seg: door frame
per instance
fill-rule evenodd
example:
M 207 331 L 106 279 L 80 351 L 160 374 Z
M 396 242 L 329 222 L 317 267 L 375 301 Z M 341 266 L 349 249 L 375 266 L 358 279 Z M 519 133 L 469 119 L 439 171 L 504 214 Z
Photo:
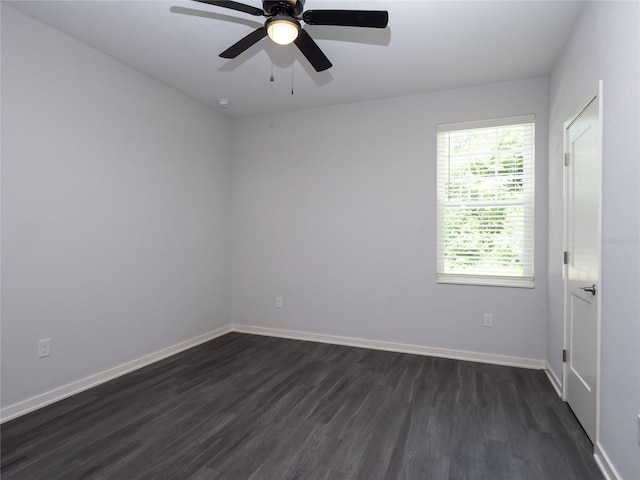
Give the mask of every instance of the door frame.
M 597 233 L 599 240 L 597 246 L 598 292 L 599 297 L 597 305 L 596 317 L 596 425 L 594 451 L 599 443 L 600 421 L 601 364 L 601 312 L 603 288 L 601 279 L 602 269 L 602 173 L 603 147 L 603 81 L 599 80 L 597 93 L 590 98 L 577 113 L 564 122 L 563 129 L 563 162 L 565 153 L 570 151 L 568 128 L 594 99 L 598 101 L 598 125 L 597 129 L 598 145 L 597 151 L 598 161 L 597 167 L 599 179 L 598 198 L 598 206 Z M 563 251 L 568 251 L 569 178 L 566 165 L 563 169 Z M 563 268 L 564 320 L 564 331 L 563 348 L 567 350 L 569 339 L 569 312 L 568 303 L 569 299 L 568 276 L 568 265 L 564 263 Z M 562 398 L 566 403 L 567 395 L 568 363 L 563 361 Z

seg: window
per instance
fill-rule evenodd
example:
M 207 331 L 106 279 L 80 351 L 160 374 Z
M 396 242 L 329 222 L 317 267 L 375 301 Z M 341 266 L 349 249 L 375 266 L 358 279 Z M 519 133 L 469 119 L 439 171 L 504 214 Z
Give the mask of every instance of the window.
M 502 286 L 533 287 L 534 269 L 534 115 L 475 122 L 439 125 L 437 131 L 437 203 L 438 207 L 437 282 Z

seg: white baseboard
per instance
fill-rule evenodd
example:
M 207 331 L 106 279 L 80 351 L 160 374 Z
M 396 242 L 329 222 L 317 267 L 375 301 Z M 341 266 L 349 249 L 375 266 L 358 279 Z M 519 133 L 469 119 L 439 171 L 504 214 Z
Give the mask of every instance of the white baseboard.
M 322 334 L 254 326 L 234 324 L 230 327 L 236 332 L 292 339 L 373 349 L 454 359 L 532 369 L 544 369 L 546 363 L 541 360 L 465 351 L 430 347 L 390 342 Z
M 541 360 L 473 352 L 356 338 L 254 326 L 233 324 L 229 326 L 225 326 L 152 353 L 110 369 L 9 406 L 0 410 L 0 424 L 8 421 L 121 376 L 231 332 L 235 332 L 324 343 L 446 358 L 532 369 L 543 369 L 557 393 L 562 397 L 560 382 L 547 363 Z M 594 457 L 606 480 L 623 480 L 598 442 L 594 450 Z
M 0 410 L 0 424 L 86 390 L 141 368 L 228 333 L 232 331 L 231 326 L 225 326 L 160 350 L 115 367 L 55 389 L 6 407 Z
M 556 392 L 561 399 L 563 398 L 562 388 L 562 384 L 558 378 L 553 370 L 552 370 L 547 362 L 545 362 L 545 372 Z
M 118 366 L 0 409 L 0 424 L 8 421 L 121 376 L 208 341 L 233 331 L 243 333 L 277 337 L 381 350 L 446 358 L 533 369 L 545 369 L 545 362 L 541 360 L 473 352 L 373 340 L 288 330 L 236 324 L 225 326 Z
M 596 443 L 594 451 L 594 457 L 598 466 L 606 480 L 622 480 L 622 477 L 618 473 L 607 455 L 599 443 Z

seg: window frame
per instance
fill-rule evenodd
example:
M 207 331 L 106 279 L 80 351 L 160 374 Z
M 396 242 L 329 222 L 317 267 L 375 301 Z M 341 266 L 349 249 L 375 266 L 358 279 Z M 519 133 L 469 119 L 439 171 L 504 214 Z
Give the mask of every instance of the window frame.
M 436 241 L 436 283 L 526 288 L 534 288 L 535 252 L 535 156 L 535 114 L 523 115 L 474 121 L 438 124 L 436 130 L 436 160 L 437 166 L 436 187 L 437 218 Z M 530 161 L 523 161 L 523 182 L 526 178 L 530 183 L 523 191 L 523 198 L 518 201 L 514 200 L 511 204 L 521 203 L 528 213 L 523 213 L 523 228 L 528 229 L 523 232 L 523 245 L 528 238 L 530 242 L 530 252 L 523 253 L 523 258 L 530 258 L 530 264 L 522 276 L 498 275 L 492 275 L 484 273 L 445 273 L 445 247 L 444 228 L 447 185 L 441 170 L 445 164 L 449 166 L 451 157 L 447 154 L 445 159 L 441 157 L 440 144 L 440 135 L 444 133 L 463 130 L 474 130 L 495 127 L 506 127 L 531 123 Z M 478 207 L 484 202 L 478 201 Z M 525 189 L 531 189 L 528 194 Z M 474 205 L 472 200 L 468 205 Z M 531 219 L 527 224 L 526 218 Z

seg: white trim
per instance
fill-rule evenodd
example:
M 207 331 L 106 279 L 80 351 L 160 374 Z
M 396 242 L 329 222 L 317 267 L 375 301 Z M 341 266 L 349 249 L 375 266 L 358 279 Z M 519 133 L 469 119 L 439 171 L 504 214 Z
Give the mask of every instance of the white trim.
M 529 123 L 535 123 L 535 114 L 527 114 L 525 115 L 488 119 L 440 124 L 436 125 L 436 131 L 438 132 L 485 128 L 515 125 Z
M 232 331 L 231 326 L 225 326 L 144 356 L 104 371 L 28 399 L 6 407 L 0 410 L 0 424 L 86 390 L 136 370 L 226 334 Z
M 551 368 L 547 361 L 545 364 L 545 372 L 549 380 L 559 397 L 563 400 L 562 385 L 555 373 Z
M 235 332 L 340 345 L 438 357 L 531 369 L 544 369 L 546 363 L 542 360 L 439 348 L 399 343 L 289 330 L 236 324 L 222 327 L 115 367 L 14 404 L 0 409 L 0 424 L 84 391 L 166 358 L 231 332 Z
M 450 274 L 442 273 L 436 273 L 436 283 L 449 284 L 469 285 L 482 286 L 511 287 L 518 288 L 534 288 L 534 277 L 513 277 L 503 276 L 481 275 Z
M 246 325 L 233 324 L 231 328 L 235 332 L 324 343 L 341 345 L 379 350 L 446 358 L 523 368 L 536 369 L 543 369 L 546 363 L 542 360 L 466 351 L 439 348 L 391 342 L 323 334 Z
M 594 450 L 594 457 L 597 464 L 606 480 L 623 480 L 621 476 L 618 473 L 613 464 L 599 443 L 596 443 Z
M 596 386 L 597 390 L 596 395 L 596 446 L 600 441 L 600 434 L 601 386 L 601 346 L 602 324 L 602 307 L 603 291 L 606 292 L 606 287 L 602 289 L 602 241 L 599 241 L 597 245 L 598 265 L 597 264 L 598 275 L 599 299 L 597 304 L 596 323 L 597 321 L 596 354 Z M 598 150 L 599 157 L 598 168 L 598 176 L 600 182 L 597 201 L 598 201 L 597 238 L 602 239 L 602 220 L 603 216 L 602 209 L 603 202 L 602 189 L 602 185 L 603 175 L 602 171 L 603 157 L 603 140 L 604 136 L 603 121 L 604 116 L 603 91 L 603 80 L 600 80 L 598 86 L 598 121 L 599 119 L 598 132 L 599 141 Z M 610 465 L 607 455 L 602 452 L 607 461 Z

